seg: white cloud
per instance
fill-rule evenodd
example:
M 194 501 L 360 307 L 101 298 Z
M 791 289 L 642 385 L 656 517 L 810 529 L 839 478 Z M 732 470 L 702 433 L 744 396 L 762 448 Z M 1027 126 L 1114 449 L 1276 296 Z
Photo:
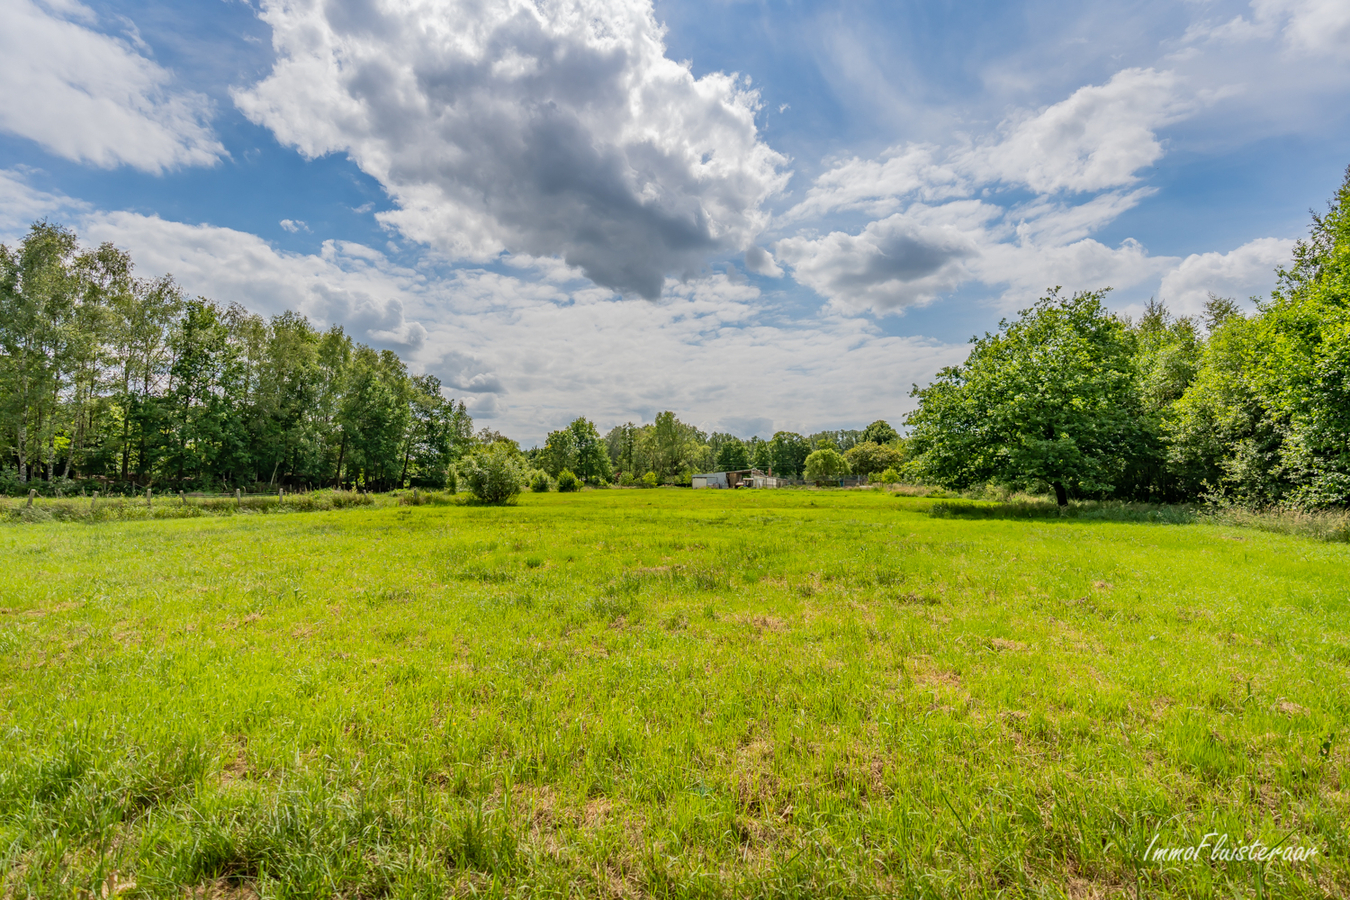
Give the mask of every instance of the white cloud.
M 1015 231 L 1020 241 L 1033 240 L 1041 244 L 1061 244 L 1081 240 L 1135 206 L 1156 192 L 1154 188 L 1144 187 L 1131 190 L 1108 191 L 1081 203 L 1068 203 L 1061 199 L 1041 196 L 1007 210 L 1006 219 L 1009 223 L 1015 223 Z
M 1025 306 L 1029 299 L 1038 296 L 1049 287 L 1060 285 L 1076 290 L 1090 290 L 1110 287 L 1118 290 L 1135 287 L 1158 278 L 1159 273 L 1177 261 L 1175 257 L 1151 257 L 1139 242 L 1128 238 L 1113 248 L 1091 238 L 1065 244 L 993 243 L 985 248 L 976 271 L 978 280 L 989 285 L 1003 286 L 998 301 L 1003 308 Z
M 279 223 L 283 229 L 293 234 L 302 231 L 307 233 L 311 231 L 303 220 L 281 219 Z
M 1210 293 L 1238 299 L 1267 294 L 1275 285 L 1275 267 L 1290 263 L 1295 240 L 1269 237 L 1251 241 L 1227 253 L 1212 252 L 1189 255 L 1162 278 L 1160 296 L 1175 313 L 1194 314 L 1201 312 Z
M 1254 0 L 1252 6 L 1258 18 L 1284 19 L 1283 36 L 1291 49 L 1309 51 L 1322 55 L 1332 55 L 1350 58 L 1350 5 L 1342 0 Z
M 1164 152 L 1155 130 L 1185 117 L 1195 106 L 1181 94 L 1174 73 L 1135 68 L 1119 71 L 1104 85 L 1086 85 L 1064 100 L 1034 114 L 1020 113 L 1004 124 L 999 139 L 970 148 L 956 156 L 957 167 L 981 181 L 1022 184 L 1039 193 L 1099 191 L 1135 183 L 1138 170 L 1154 163 Z
M 225 151 L 209 128 L 210 102 L 202 95 L 172 88 L 172 74 L 140 54 L 126 42 L 92 29 L 97 17 L 89 8 L 71 0 L 46 3 L 46 9 L 29 0 L 4 0 L 4 27 L 0 29 L 0 129 L 34 141 L 58 156 L 107 168 L 124 164 L 154 173 L 177 166 L 211 164 Z
M 1083 235 L 1110 214 L 1111 210 L 1128 203 L 1128 195 L 1105 195 L 1100 208 L 1044 203 L 1006 210 L 988 203 L 966 199 L 930 208 L 917 203 L 902 213 L 868 224 L 857 236 L 837 231 L 822 237 L 785 238 L 776 245 L 780 258 L 793 268 L 794 277 L 830 300 L 837 308 L 885 313 L 927 303 L 972 281 L 989 287 L 993 304 L 1006 309 L 1016 308 L 1055 284 L 1081 288 L 1129 288 L 1143 284 L 1179 262 L 1175 257 L 1151 257 L 1140 243 L 1129 238 L 1114 248 Z
M 381 221 L 457 259 L 484 262 L 503 251 L 538 257 L 559 256 L 601 286 L 656 299 L 666 276 L 697 274 L 711 254 L 747 247 L 768 221 L 760 205 L 785 185 L 784 158 L 760 141 L 753 118 L 760 100 L 744 81 L 718 72 L 700 78 L 665 56 L 662 32 L 648 0 L 504 0 L 499 3 L 410 1 L 377 6 L 363 0 L 266 0 L 261 15 L 272 27 L 278 59 L 269 78 L 235 96 L 240 110 L 309 157 L 343 151 L 385 187 L 400 208 L 380 215 Z
M 32 223 L 44 217 L 60 213 L 70 214 L 85 211 L 88 207 L 83 203 L 64 196 L 39 190 L 32 187 L 22 173 L 14 170 L 0 169 L 0 242 L 18 242 Z
M 414 369 L 434 373 L 482 422 L 530 443 L 577 415 L 586 415 L 603 428 L 668 409 L 707 429 L 738 423 L 763 431 L 848 427 L 884 417 L 896 424 L 911 407 L 908 387 L 965 356 L 964 346 L 883 334 L 866 320 L 828 315 L 788 324 L 754 287 L 719 274 L 670 285 L 658 303 L 611 303 L 609 290 L 585 286 L 573 289 L 483 269 L 427 270 L 402 268 L 368 247 L 328 241 L 319 255 L 291 254 L 275 250 L 256 236 L 217 227 L 187 225 L 126 212 L 89 214 L 77 224 L 85 242 L 113 240 L 131 252 L 142 274 L 172 272 L 187 291 L 269 314 L 295 308 L 319 324 L 340 322 L 358 339 L 397 349 Z M 868 371 L 869 391 L 856 391 L 856 371 Z
M 799 220 L 841 209 L 857 209 L 874 216 L 889 214 L 897 209 L 906 197 L 928 202 L 967 195 L 971 189 L 970 180 L 941 148 L 926 144 L 907 144 L 889 148 L 876 161 L 853 158 L 843 161 L 819 176 L 808 191 L 806 199 L 784 215 L 787 221 Z
M 1081 87 L 1065 100 L 1038 111 L 1021 110 L 1011 115 L 994 136 L 945 148 L 930 144 L 903 144 L 888 149 L 876 160 L 853 158 L 842 161 L 817 177 L 805 200 L 783 216 L 785 222 L 797 221 L 839 210 L 859 210 L 871 216 L 887 215 L 914 201 L 928 203 L 973 196 L 981 187 L 1002 184 L 1028 187 L 1039 195 L 1092 192 L 1125 187 L 1137 181 L 1137 171 L 1155 162 L 1164 152 L 1155 130 L 1186 116 L 1196 105 L 1185 97 L 1173 73 L 1129 68 L 1118 73 L 1105 84 Z
M 797 237 L 780 240 L 775 247 L 780 257 L 793 268 L 795 279 L 845 307 L 887 309 L 922 304 L 962 283 L 968 276 L 969 259 L 978 255 L 978 246 L 969 233 L 950 226 L 925 226 L 906 216 L 899 214 L 869 224 L 858 236 L 836 231 L 817 239 Z
M 821 238 L 809 232 L 781 239 L 775 246 L 797 279 L 841 307 L 885 312 L 928 302 L 973 280 L 995 289 L 999 306 L 1014 306 L 1052 285 L 1132 287 L 1153 278 L 1177 260 L 1151 257 L 1138 242 L 1128 239 L 1113 249 L 1089 236 L 1155 191 L 1149 187 L 1133 187 L 1140 169 L 1155 162 L 1164 150 L 1155 130 L 1188 114 L 1197 104 L 1186 98 L 1173 73 L 1135 68 L 1120 71 L 1104 84 L 1081 87 L 1064 100 L 1040 110 L 1016 112 L 990 137 L 943 148 L 928 143 L 892 146 L 878 160 L 845 159 L 820 176 L 802 201 L 782 218 L 783 225 L 843 211 L 880 217 L 855 234 L 836 230 Z M 1006 207 L 991 201 L 1008 186 L 1033 190 L 1032 199 Z
M 1350 6 L 1341 0 L 1251 0 L 1249 16 L 1240 15 L 1219 24 L 1207 21 L 1198 22 L 1188 30 L 1187 38 L 1192 41 L 1213 42 L 1220 44 L 1244 44 L 1256 41 L 1277 41 L 1286 54 L 1311 54 L 1315 56 L 1350 58 Z
M 280 253 L 256 235 L 208 225 L 188 225 L 128 212 L 91 213 L 80 222 L 80 237 L 92 242 L 111 241 L 130 251 L 141 273 L 171 273 L 191 293 L 205 295 L 223 303 L 238 303 L 260 314 L 273 315 L 292 309 L 322 322 L 339 322 L 360 339 L 407 353 L 420 349 L 427 333 L 422 324 L 405 317 L 404 305 L 409 291 L 420 281 L 417 273 L 391 265 L 382 254 L 362 245 L 326 240 L 319 255 Z

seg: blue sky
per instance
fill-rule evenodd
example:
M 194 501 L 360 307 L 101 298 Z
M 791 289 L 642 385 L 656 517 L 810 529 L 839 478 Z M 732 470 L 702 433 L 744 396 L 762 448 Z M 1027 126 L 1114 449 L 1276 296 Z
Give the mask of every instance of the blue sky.
M 144 276 L 172 272 L 187 290 L 270 314 L 291 308 L 404 356 L 415 370 L 435 373 L 481 422 L 529 443 L 578 414 L 606 427 L 668 408 L 705 428 L 747 433 L 861 426 L 880 416 L 898 424 L 910 406 L 909 387 L 964 356 L 964 342 L 1059 283 L 1072 290 L 1113 286 L 1112 305 L 1128 315 L 1160 296 L 1179 314 L 1197 313 L 1209 292 L 1242 299 L 1270 291 L 1274 271 L 1350 165 L 1350 7 L 1341 0 L 1136 3 L 643 2 L 639 0 L 504 0 L 491 4 L 421 0 L 107 2 L 0 0 L 9 27 L 0 38 L 0 241 L 13 242 L 40 216 L 71 225 L 87 243 L 110 240 L 132 251 Z

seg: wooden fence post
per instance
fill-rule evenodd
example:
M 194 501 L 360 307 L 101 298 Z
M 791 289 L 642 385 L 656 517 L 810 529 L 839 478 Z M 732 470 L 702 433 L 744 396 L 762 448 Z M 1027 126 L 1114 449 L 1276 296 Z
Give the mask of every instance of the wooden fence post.
M 99 497 L 99 491 L 94 491 L 92 496 L 91 503 L 91 514 L 96 510 L 97 506 L 97 501 Z
M 152 509 L 151 493 L 151 489 L 147 487 L 145 495 L 146 504 L 148 509 Z
M 36 495 L 36 489 L 30 489 L 27 500 L 27 508 L 30 509 L 33 507 L 33 502 Z
M 235 495 L 236 500 L 237 508 L 242 509 L 241 489 L 236 488 Z
M 185 492 L 180 490 L 179 494 L 180 500 L 180 506 L 185 507 L 186 505 Z

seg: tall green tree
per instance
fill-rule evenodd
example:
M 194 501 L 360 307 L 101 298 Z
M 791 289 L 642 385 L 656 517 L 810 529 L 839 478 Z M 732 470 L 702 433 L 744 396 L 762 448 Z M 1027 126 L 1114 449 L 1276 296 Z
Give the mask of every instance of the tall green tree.
M 390 351 L 377 351 L 360 345 L 353 354 L 339 421 L 347 435 L 348 481 L 357 482 L 375 490 L 384 490 L 396 486 L 403 459 L 404 440 L 410 420 L 409 401 L 411 393 L 402 361 Z
M 769 458 L 773 473 L 777 476 L 787 478 L 796 478 L 801 475 L 807 458 L 812 451 L 810 445 L 802 435 L 795 433 L 780 431 L 775 433 L 769 444 Z
M 20 481 L 28 479 L 45 468 L 48 480 L 54 473 L 62 393 L 72 372 L 69 357 L 81 287 L 75 268 L 78 247 L 74 233 L 45 222 L 34 225 L 14 254 L 6 248 L 0 258 L 0 339 L 4 362 L 0 374 L 0 415 L 15 450 Z
M 1278 271 L 1278 286 L 1269 299 L 1259 303 L 1255 316 L 1244 317 L 1229 302 L 1213 301 L 1206 313 L 1213 329 L 1193 381 L 1166 417 L 1169 460 L 1185 485 L 1212 498 L 1251 504 L 1287 503 L 1310 508 L 1350 504 L 1350 173 L 1349 169 L 1326 214 L 1315 215 L 1308 238 L 1296 244 L 1292 266 Z
M 578 449 L 575 435 L 571 427 L 550 431 L 546 437 L 545 443 L 538 456 L 538 462 L 541 468 L 555 479 L 564 470 L 572 471 L 577 467 Z
M 168 474 L 179 483 L 210 484 L 218 470 L 217 464 L 229 431 L 238 420 L 237 411 L 231 407 L 229 386 L 233 375 L 233 350 L 228 340 L 228 330 L 215 305 L 200 298 L 186 303 L 183 318 L 174 329 L 170 341 L 172 360 L 169 370 L 170 388 L 161 405 L 167 427 L 156 442 L 156 449 L 161 452 Z
M 1055 289 L 1012 322 L 1001 322 L 999 332 L 976 339 L 965 364 L 941 370 L 932 386 L 912 391 L 920 406 L 908 417 L 913 464 L 921 477 L 956 488 L 990 481 L 1023 486 L 1045 483 L 1053 489 L 1059 505 L 1066 505 L 1070 494 L 1102 496 L 1113 493 L 1138 455 L 1151 445 L 1144 421 L 1131 335 L 1125 323 L 1104 309 L 1104 291 L 1078 293 L 1066 298 Z
M 717 470 L 722 471 L 736 471 L 751 468 L 751 462 L 749 450 L 743 442 L 735 438 L 722 442 L 717 458 Z
M 608 483 L 614 475 L 606 443 L 590 421 L 582 417 L 578 417 L 567 427 L 572 436 L 572 445 L 575 450 L 574 465 L 568 468 L 577 476 L 590 483 Z
M 403 470 L 397 483 L 436 488 L 446 487 L 451 466 L 469 449 L 472 439 L 471 423 L 463 402 L 458 404 L 444 396 L 439 380 L 430 375 L 413 376 L 410 404 L 410 428 L 406 439 Z
M 130 256 L 109 243 L 85 252 L 69 230 L 39 222 L 16 248 L 0 247 L 0 466 L 49 483 L 67 476 L 121 480 L 129 490 L 152 482 L 207 486 L 268 484 L 317 485 L 344 479 L 372 487 L 443 483 L 452 463 L 473 443 L 471 421 L 464 406 L 447 399 L 433 376 L 410 374 L 397 355 L 356 344 L 337 326 L 321 334 L 303 316 L 288 312 L 266 321 L 237 305 L 223 308 L 204 298 L 186 300 L 172 278 L 137 279 Z
M 672 411 L 664 411 L 656 416 L 652 426 L 645 431 L 642 446 L 646 453 L 650 468 L 659 478 L 672 479 L 686 472 L 704 471 L 711 462 L 705 436 L 693 426 L 680 421 Z
M 630 477 L 634 477 L 638 473 L 640 449 L 641 427 L 628 422 L 611 429 L 605 436 L 605 444 L 614 470 Z
M 884 420 L 876 420 L 864 429 L 858 439 L 858 443 L 869 442 L 885 445 L 895 442 L 899 437 L 898 432 Z

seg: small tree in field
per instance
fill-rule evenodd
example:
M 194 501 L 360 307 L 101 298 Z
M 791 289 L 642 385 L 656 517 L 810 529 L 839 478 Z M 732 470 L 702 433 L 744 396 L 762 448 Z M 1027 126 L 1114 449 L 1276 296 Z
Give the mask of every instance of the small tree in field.
M 805 463 L 805 479 L 820 484 L 827 481 L 836 481 L 848 475 L 850 470 L 847 460 L 838 451 L 827 448 L 815 451 L 808 456 Z
M 898 468 L 904 462 L 903 453 L 893 446 L 882 445 L 871 441 L 863 441 L 848 450 L 844 454 L 854 472 L 861 476 L 866 476 L 891 468 Z
M 574 473 L 564 468 L 559 474 L 557 480 L 557 490 L 560 492 L 572 492 L 579 491 L 582 486 L 582 482 Z
M 528 470 L 524 460 L 510 446 L 503 443 L 496 443 L 472 454 L 461 463 L 461 472 L 465 485 L 480 502 L 491 504 L 504 504 L 514 499 L 525 488 Z
M 551 481 L 546 471 L 539 470 L 535 474 L 530 483 L 530 490 L 537 493 L 544 492 L 548 492 L 551 488 Z

